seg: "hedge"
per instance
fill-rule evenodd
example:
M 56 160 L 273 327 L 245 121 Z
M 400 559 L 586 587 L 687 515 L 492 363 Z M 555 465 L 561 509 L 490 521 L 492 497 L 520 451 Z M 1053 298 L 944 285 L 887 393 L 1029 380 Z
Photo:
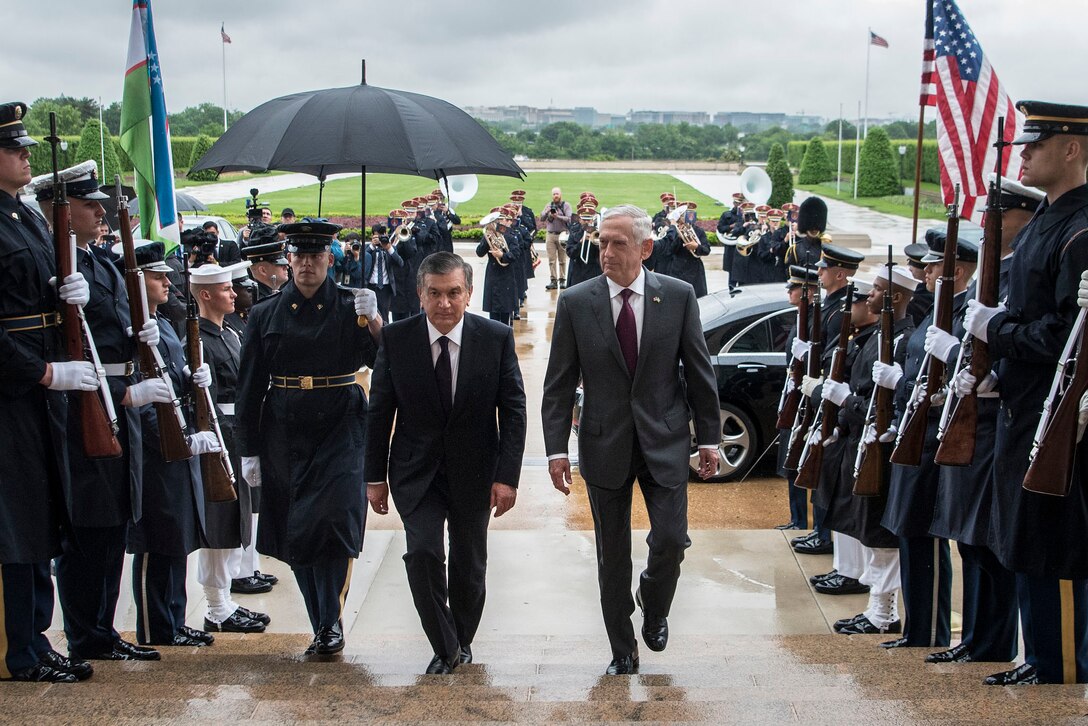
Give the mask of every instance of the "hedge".
M 857 190 L 860 197 L 877 197 L 901 194 L 903 190 L 900 182 L 897 153 L 893 150 L 886 132 L 880 127 L 873 129 L 864 141 L 861 150 Z
M 922 181 L 939 184 L 940 180 L 937 140 L 924 140 L 922 158 Z M 906 156 L 902 159 L 903 176 L 907 186 L 912 186 L 915 170 L 916 148 L 916 140 L 890 140 L 891 145 L 896 157 L 897 165 L 899 161 L 898 146 L 907 146 Z M 791 167 L 799 168 L 803 159 L 808 141 L 790 141 L 787 150 L 787 158 Z M 842 168 L 844 173 L 852 174 L 854 170 L 856 140 L 844 140 L 842 146 Z M 824 146 L 831 163 L 832 172 L 837 168 L 838 141 L 825 141 Z

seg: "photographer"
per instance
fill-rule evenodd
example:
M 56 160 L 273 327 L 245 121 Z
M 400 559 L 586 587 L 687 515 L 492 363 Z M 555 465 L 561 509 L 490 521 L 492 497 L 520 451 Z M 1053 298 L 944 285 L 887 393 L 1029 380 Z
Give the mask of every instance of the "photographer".
M 540 219 L 546 224 L 546 250 L 551 280 L 545 288 L 549 290 L 560 289 L 566 287 L 567 252 L 564 245 L 559 238 L 561 233 L 567 231 L 571 221 L 572 212 L 570 204 L 562 199 L 562 193 L 560 187 L 552 188 L 552 201 L 542 214 Z
M 219 235 L 219 226 L 214 220 L 209 220 L 204 222 L 201 228 L 204 234 L 215 240 L 215 248 L 213 256 L 221 266 L 227 266 L 241 261 L 241 254 L 239 246 L 235 240 L 222 240 Z
M 375 225 L 372 231 L 371 240 L 364 253 L 364 276 L 366 287 L 374 291 L 377 297 L 377 308 L 383 319 L 388 319 L 390 306 L 396 293 L 396 278 L 393 271 L 404 267 L 404 262 L 393 245 L 383 226 Z
M 236 241 L 239 251 L 246 246 L 253 234 L 259 227 L 272 226 L 272 212 L 266 203 L 259 202 L 258 198 L 259 190 L 255 188 L 250 188 L 250 198 L 245 201 L 247 222 L 246 226 L 239 231 Z
M 363 283 L 362 248 L 361 236 L 357 233 L 353 232 L 346 235 L 344 242 L 344 257 L 340 266 L 340 272 L 339 276 L 341 284 L 349 287 L 356 288 L 362 287 Z

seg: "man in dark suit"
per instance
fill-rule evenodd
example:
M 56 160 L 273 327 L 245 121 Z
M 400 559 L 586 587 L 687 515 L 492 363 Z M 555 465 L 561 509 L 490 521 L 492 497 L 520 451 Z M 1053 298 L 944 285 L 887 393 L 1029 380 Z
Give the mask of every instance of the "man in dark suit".
M 387 514 L 389 489 L 405 526 L 407 549 L 404 559 L 415 606 L 435 654 L 426 673 L 443 674 L 472 659 L 471 643 L 478 627 L 484 604 L 488 517 L 492 508 L 498 518 L 514 505 L 524 447 L 526 423 L 526 399 L 510 326 L 465 313 L 472 291 L 472 268 L 457 255 L 439 251 L 422 260 L 416 283 L 425 314 L 385 326 L 374 370 L 367 423 L 366 474 L 368 500 L 376 513 Z M 443 536 L 446 522 L 449 530 L 449 565 L 447 582 Z M 394 416 L 397 425 L 390 445 Z
M 580 379 L 584 393 L 579 439 L 580 471 L 585 480 L 594 519 L 602 609 L 613 656 L 607 674 L 629 674 L 638 672 L 638 651 L 630 618 L 637 600 L 644 613 L 642 636 L 650 650 L 664 650 L 668 637 L 667 620 L 687 545 L 687 486 L 690 439 L 689 421 L 694 417 L 701 476 L 711 476 L 718 470 L 720 424 L 716 382 L 703 336 L 694 289 L 689 284 L 646 271 L 642 265 L 654 249 L 650 219 L 643 210 L 628 204 L 611 208 L 603 217 L 600 233 L 600 259 L 603 275 L 569 288 L 559 296 L 543 395 L 542 418 L 551 479 L 555 488 L 568 495 L 572 472 L 567 454 L 571 412 Z M 650 519 L 649 558 L 633 600 L 631 592 L 631 503 L 633 482 L 638 478 Z
M 204 234 L 214 237 L 216 242 L 213 255 L 216 261 L 222 266 L 227 266 L 241 261 L 241 253 L 238 244 L 235 240 L 224 240 L 220 238 L 218 223 L 212 220 L 205 221 L 201 228 Z

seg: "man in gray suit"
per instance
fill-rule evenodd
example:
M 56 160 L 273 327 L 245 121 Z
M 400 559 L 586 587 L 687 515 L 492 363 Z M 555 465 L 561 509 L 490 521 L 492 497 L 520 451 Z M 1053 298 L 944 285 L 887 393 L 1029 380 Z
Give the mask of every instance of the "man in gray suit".
M 720 421 L 716 384 L 702 332 L 695 294 L 690 284 L 646 271 L 641 264 L 653 251 L 650 219 L 642 209 L 624 204 L 605 212 L 600 229 L 600 260 L 604 275 L 571 287 L 559 296 L 543 395 L 542 416 L 550 476 L 556 489 L 568 495 L 572 472 L 567 454 L 571 413 L 579 380 L 585 393 L 579 431 L 579 467 L 585 480 L 595 526 L 601 604 L 613 657 L 606 674 L 637 674 L 639 657 L 631 619 L 636 599 L 643 613 L 642 636 L 650 650 L 663 651 L 668 641 L 668 617 L 686 548 L 691 544 L 687 534 L 687 487 L 690 438 L 689 421 L 694 413 L 701 477 L 717 472 Z M 638 478 L 650 520 L 648 563 L 632 599 L 631 526 L 630 518 L 633 483 Z

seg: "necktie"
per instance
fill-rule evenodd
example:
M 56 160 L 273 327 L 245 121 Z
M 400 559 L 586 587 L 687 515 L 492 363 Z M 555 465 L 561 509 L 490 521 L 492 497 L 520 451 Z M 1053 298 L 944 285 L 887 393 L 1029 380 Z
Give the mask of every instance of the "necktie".
M 633 293 L 630 289 L 623 289 L 620 294 L 622 298 L 621 309 L 616 324 L 616 332 L 619 343 L 629 374 L 633 378 L 636 370 L 638 355 L 638 348 L 636 324 L 634 311 L 629 301 L 630 297 Z
M 450 341 L 446 336 L 442 336 L 437 339 L 441 349 L 435 367 L 435 373 L 438 386 L 440 400 L 444 413 L 448 417 L 452 407 L 452 370 L 448 346 Z
M 376 284 L 380 286 L 385 285 L 384 274 L 384 254 L 382 250 L 378 250 L 376 253 Z

